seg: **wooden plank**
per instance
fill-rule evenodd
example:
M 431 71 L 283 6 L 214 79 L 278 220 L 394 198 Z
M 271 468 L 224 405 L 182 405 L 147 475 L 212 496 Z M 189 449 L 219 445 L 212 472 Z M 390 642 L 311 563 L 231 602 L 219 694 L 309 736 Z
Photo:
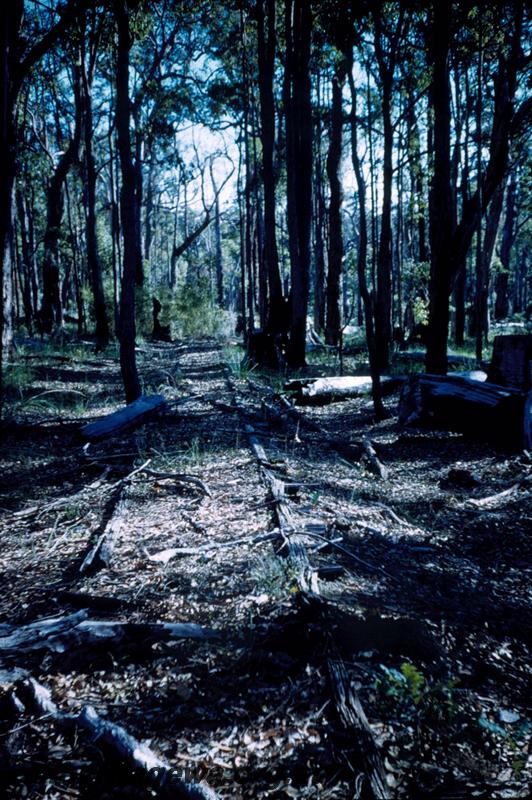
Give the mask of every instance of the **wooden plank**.
M 82 436 L 89 441 L 95 441 L 112 436 L 125 430 L 137 427 L 163 409 L 166 404 L 165 398 L 161 395 L 147 396 L 143 395 L 131 404 L 83 427 L 81 431 Z

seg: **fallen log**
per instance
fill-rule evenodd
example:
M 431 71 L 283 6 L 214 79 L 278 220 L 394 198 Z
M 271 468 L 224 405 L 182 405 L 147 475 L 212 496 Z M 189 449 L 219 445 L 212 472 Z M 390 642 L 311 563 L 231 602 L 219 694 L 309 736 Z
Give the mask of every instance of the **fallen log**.
M 139 426 L 164 408 L 166 404 L 165 398 L 161 395 L 145 396 L 144 395 L 125 407 L 84 426 L 81 431 L 81 435 L 90 442 L 96 441 Z
M 512 448 L 530 447 L 532 436 L 532 422 L 527 395 L 518 390 L 486 382 L 481 382 L 462 377 L 421 374 L 410 378 L 403 388 L 399 403 L 399 422 L 406 426 L 429 427 L 462 432 Z
M 386 773 L 381 755 L 376 745 L 373 733 L 357 693 L 348 677 L 343 661 L 335 659 L 329 659 L 329 672 L 338 711 L 344 726 L 355 734 L 357 743 L 365 766 L 365 771 L 370 784 L 372 797 L 376 800 L 388 800 L 391 796 L 386 777 Z
M 17 699 L 19 709 L 51 718 L 60 730 L 72 737 L 76 743 L 79 729 L 88 733 L 91 741 L 97 743 L 98 751 L 108 760 L 121 763 L 140 774 L 148 784 L 158 790 L 158 796 L 178 800 L 216 800 L 217 795 L 209 786 L 183 780 L 165 760 L 161 758 L 147 745 L 136 739 L 121 726 L 101 717 L 92 706 L 86 704 L 78 714 L 63 713 L 53 701 L 49 690 L 32 677 L 15 685 L 13 695 Z
M 368 376 L 332 376 L 314 379 L 297 379 L 289 381 L 284 385 L 285 391 L 295 392 L 295 403 L 302 405 L 324 405 L 336 401 L 340 401 L 371 394 L 372 388 L 372 379 Z M 384 392 L 391 393 L 406 381 L 406 376 L 382 376 L 381 382 Z
M 80 575 L 92 573 L 103 567 L 109 567 L 112 557 L 116 542 L 126 525 L 127 515 L 127 498 L 124 494 L 126 485 L 122 484 L 115 488 L 106 506 L 103 525 L 95 544 L 90 546 L 84 557 L 79 569 Z
M 109 646 L 132 648 L 139 646 L 143 649 L 156 642 L 174 642 L 184 639 L 196 639 L 209 640 L 217 638 L 220 634 L 213 629 L 190 623 L 173 623 L 163 622 L 135 623 L 107 620 L 89 620 L 86 608 L 69 615 L 43 619 L 21 626 L 3 625 L 0 631 L 0 663 L 36 653 L 64 654 L 70 652 L 75 652 L 76 658 L 83 658 L 83 651 L 90 656 L 98 646 L 109 650 Z

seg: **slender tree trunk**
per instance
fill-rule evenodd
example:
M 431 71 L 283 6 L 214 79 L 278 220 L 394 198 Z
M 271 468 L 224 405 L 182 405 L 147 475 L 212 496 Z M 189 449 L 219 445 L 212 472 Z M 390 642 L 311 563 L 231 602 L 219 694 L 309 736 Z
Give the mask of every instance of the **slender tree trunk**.
M 274 335 L 282 333 L 283 307 L 283 294 L 279 266 L 276 231 L 276 208 L 274 158 L 275 136 L 275 109 L 273 89 L 276 43 L 275 23 L 276 19 L 276 7 L 275 0 L 259 0 L 257 5 L 258 73 L 262 150 L 262 169 L 264 192 L 264 258 L 267 277 L 268 297 L 267 330 Z
M 312 212 L 312 144 L 311 85 L 309 67 L 312 24 L 311 0 L 285 0 L 287 44 L 285 86 L 288 192 L 288 209 L 291 266 L 291 321 L 288 359 L 292 367 L 305 366 L 306 332 L 310 263 L 310 235 Z M 293 201 L 294 205 L 293 217 L 290 210 Z
M 479 306 L 479 319 L 478 323 L 482 334 L 481 339 L 482 344 L 486 344 L 489 331 L 489 295 L 491 266 L 502 212 L 505 186 L 503 181 L 496 190 L 489 207 L 482 244 L 481 261 L 481 292 Z M 477 359 L 482 360 L 482 348 L 477 349 Z
M 81 76 L 79 66 L 75 65 L 74 70 L 74 81 L 76 96 L 76 115 L 74 135 L 60 159 L 50 181 L 47 196 L 47 220 L 44 238 L 44 252 L 42 268 L 43 294 L 40 314 L 42 329 L 45 333 L 51 333 L 54 328 L 62 326 L 62 309 L 60 287 L 59 245 L 64 208 L 64 185 L 70 170 L 78 158 L 81 135 L 81 114 L 79 97 Z
M 224 299 L 224 278 L 223 261 L 222 248 L 221 225 L 219 201 L 219 197 L 216 195 L 215 206 L 214 226 L 215 244 L 215 263 L 216 285 L 216 291 L 217 303 L 220 308 L 224 308 L 225 304 Z
M 29 225 L 27 207 L 24 201 L 23 193 L 21 189 L 17 187 L 16 198 L 19 224 L 21 257 L 22 263 L 22 269 L 24 277 L 23 286 L 23 301 L 26 327 L 29 335 L 33 336 L 33 324 L 34 310 L 32 302 L 32 287 L 31 289 L 33 267 L 29 233 Z
M 434 159 L 429 201 L 429 225 L 431 257 L 429 311 L 429 334 L 426 363 L 427 371 L 432 373 L 447 374 L 447 344 L 449 320 L 449 297 L 453 272 L 451 263 L 452 211 L 450 147 L 451 119 L 448 59 L 451 40 L 451 0 L 434 3 L 432 27 L 429 33 L 429 45 L 432 58 L 433 78 L 430 93 L 430 101 L 434 122 Z
M 326 224 L 326 211 L 323 186 L 322 134 L 323 130 L 321 120 L 322 97 L 320 77 L 318 73 L 317 91 L 318 105 L 320 113 L 317 114 L 316 131 L 314 138 L 314 156 L 316 167 L 314 175 L 313 188 L 314 207 L 313 222 L 314 238 L 313 242 L 314 260 L 314 327 L 319 334 L 325 330 L 325 259 L 323 230 Z
M 122 176 L 121 209 L 123 240 L 123 262 L 120 307 L 120 359 L 121 369 L 127 403 L 131 403 L 141 395 L 141 388 L 136 365 L 135 350 L 135 282 L 137 262 L 137 240 L 136 177 L 131 155 L 130 124 L 129 75 L 129 52 L 131 45 L 131 38 L 126 0 L 115 0 L 114 11 L 118 32 L 118 43 L 116 63 L 116 124 Z
M 248 57 L 246 45 L 244 12 L 241 8 L 240 15 L 240 27 L 244 104 L 242 126 L 242 131 L 244 150 L 245 169 L 244 192 L 244 248 L 245 268 L 247 283 L 247 321 L 246 325 L 248 338 L 253 331 L 255 326 L 255 285 L 253 268 L 251 182 L 252 178 L 251 157 L 249 138 L 250 108 L 250 92 L 248 68 Z
M 503 227 L 500 254 L 501 268 L 497 274 L 495 285 L 496 296 L 494 316 L 496 321 L 501 321 L 507 318 L 509 313 L 509 298 L 508 291 L 510 271 L 510 256 L 515 236 L 516 184 L 517 186 L 515 171 L 511 176 L 508 186 L 506 198 L 504 227 Z
M 366 185 L 358 153 L 357 116 L 356 111 L 356 92 L 353 74 L 353 61 L 352 50 L 346 53 L 347 67 L 347 73 L 350 90 L 352 106 L 350 124 L 351 156 L 356 179 L 359 210 L 359 235 L 357 265 L 359 288 L 364 308 L 365 327 L 369 358 L 372 383 L 372 392 L 375 414 L 378 419 L 383 419 L 386 414 L 382 399 L 379 362 L 375 332 L 373 298 L 368 288 L 367 277 L 367 261 L 368 239 L 366 203 Z
M 330 188 L 329 217 L 329 243 L 326 300 L 326 329 L 325 334 L 327 343 L 336 346 L 340 343 L 341 335 L 341 320 L 340 287 L 343 259 L 343 244 L 341 211 L 342 201 L 342 190 L 340 170 L 342 151 L 343 118 L 342 97 L 343 87 L 345 80 L 345 65 L 343 61 L 336 66 L 332 84 L 332 94 L 330 140 L 327 161 L 327 172 Z
M 392 218 L 393 151 L 392 92 L 398 46 L 403 24 L 403 12 L 402 8 L 394 35 L 390 38 L 388 52 L 384 53 L 382 22 L 382 8 L 373 12 L 375 51 L 379 70 L 381 94 L 383 129 L 383 192 L 380 237 L 377 260 L 376 334 L 379 358 L 381 368 L 387 368 L 389 364 L 392 335 L 391 325 L 392 309 L 392 268 L 393 264 L 392 241 Z
M 85 25 L 82 31 L 83 42 L 80 56 L 82 75 L 80 99 L 83 124 L 84 164 L 85 181 L 87 262 L 94 302 L 96 349 L 101 350 L 106 347 L 109 341 L 109 328 L 105 300 L 101 262 L 99 257 L 96 226 L 96 168 L 93 151 L 93 127 L 92 96 L 93 66 L 87 67 L 85 49 Z

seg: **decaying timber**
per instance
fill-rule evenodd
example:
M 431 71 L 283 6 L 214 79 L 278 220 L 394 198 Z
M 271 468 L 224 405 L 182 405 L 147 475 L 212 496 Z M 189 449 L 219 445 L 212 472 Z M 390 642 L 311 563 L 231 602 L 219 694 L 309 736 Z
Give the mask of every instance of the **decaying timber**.
M 518 390 L 486 382 L 483 383 L 463 377 L 424 374 L 411 377 L 402 390 L 399 405 L 399 422 L 408 426 L 431 427 L 462 432 L 486 439 L 510 448 L 530 447 L 532 434 L 530 408 L 526 394 Z
M 201 784 L 183 780 L 167 762 L 159 756 L 147 745 L 136 739 L 121 726 L 100 716 L 91 705 L 84 706 L 78 714 L 71 714 L 61 711 L 53 701 L 49 690 L 32 678 L 17 682 L 12 693 L 19 714 L 28 713 L 50 718 L 58 728 L 76 742 L 79 731 L 84 731 L 93 742 L 97 743 L 99 756 L 112 763 L 120 763 L 135 771 L 149 785 L 157 790 L 157 797 L 179 800 L 216 800 L 217 794 L 209 787 Z
M 10 663 L 14 660 L 18 661 L 32 654 L 64 654 L 74 651 L 76 658 L 83 658 L 83 651 L 88 655 L 92 654 L 97 647 L 114 648 L 125 646 L 129 652 L 137 646 L 144 648 L 156 642 L 174 642 L 184 639 L 214 639 L 219 635 L 215 630 L 190 623 L 174 623 L 162 622 L 136 623 L 108 620 L 89 620 L 87 610 L 81 610 L 72 614 L 38 620 L 23 626 L 4 625 L 0 626 L 0 662 Z
M 132 403 L 98 420 L 83 427 L 81 431 L 82 436 L 90 442 L 100 440 L 139 426 L 164 408 L 166 401 L 162 395 L 147 396 L 143 395 Z
M 494 340 L 492 359 L 488 372 L 488 380 L 495 383 L 529 392 L 532 388 L 532 335 L 519 334 L 521 335 L 510 335 L 496 336 Z
M 283 388 L 287 391 L 294 392 L 296 403 L 302 405 L 324 405 L 336 401 L 351 399 L 357 397 L 371 394 L 372 388 L 372 381 L 370 376 L 333 376 L 314 379 L 298 379 L 287 382 Z M 391 393 L 405 382 L 406 376 L 383 376 L 380 381 L 384 392 Z

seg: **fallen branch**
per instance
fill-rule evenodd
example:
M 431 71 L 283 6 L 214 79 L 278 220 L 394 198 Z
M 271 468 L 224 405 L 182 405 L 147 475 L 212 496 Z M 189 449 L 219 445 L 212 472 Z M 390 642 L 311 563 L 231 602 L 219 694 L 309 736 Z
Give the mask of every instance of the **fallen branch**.
M 91 653 L 96 646 L 138 645 L 145 648 L 156 642 L 173 642 L 184 639 L 214 639 L 220 636 L 219 632 L 193 623 L 171 623 L 165 622 L 135 623 L 116 621 L 88 619 L 88 611 L 83 609 L 70 615 L 43 619 L 21 626 L 3 625 L 0 631 L 0 660 L 8 660 L 30 654 L 46 652 L 56 654 L 75 651 L 76 657 L 80 657 L 83 650 Z
M 343 662 L 339 660 L 329 660 L 329 672 L 339 714 L 345 727 L 356 734 L 356 738 L 370 783 L 372 793 L 375 800 L 389 800 L 390 794 L 386 779 L 386 774 L 383 761 L 375 743 L 372 731 L 360 700 L 349 679 Z
M 273 532 L 261 535 L 254 537 L 251 541 L 246 538 L 235 539 L 227 542 L 212 542 L 201 546 L 168 548 L 158 552 L 151 554 L 144 548 L 142 548 L 143 554 L 148 560 L 165 565 L 178 556 L 199 555 L 205 556 L 218 550 L 241 545 L 257 544 L 272 540 L 279 535 L 276 533 Z
M 143 395 L 125 407 L 83 427 L 80 434 L 90 442 L 99 440 L 139 426 L 164 408 L 166 404 L 165 398 L 161 395 L 147 396 Z
M 154 470 L 143 467 L 138 470 L 149 476 L 158 479 L 172 479 L 178 483 L 189 484 L 198 488 L 208 497 L 212 497 L 212 494 L 206 484 L 200 479 L 194 476 L 184 473 L 177 473 Z
M 474 508 L 482 511 L 489 511 L 514 500 L 521 498 L 528 498 L 530 491 L 521 491 L 532 486 L 532 476 L 528 475 L 508 488 L 496 494 L 477 499 L 468 499 L 463 505 L 464 508 Z
M 60 730 L 72 736 L 76 742 L 78 729 L 84 730 L 106 758 L 110 760 L 124 762 L 132 769 L 141 773 L 148 784 L 162 792 L 162 796 L 179 800 L 216 800 L 216 795 L 210 787 L 182 780 L 168 763 L 157 755 L 150 747 L 136 739 L 122 727 L 99 716 L 95 709 L 89 705 L 83 707 L 79 714 L 71 714 L 60 711 L 53 701 L 49 690 L 31 677 L 15 685 L 14 694 L 29 712 L 52 718 Z

